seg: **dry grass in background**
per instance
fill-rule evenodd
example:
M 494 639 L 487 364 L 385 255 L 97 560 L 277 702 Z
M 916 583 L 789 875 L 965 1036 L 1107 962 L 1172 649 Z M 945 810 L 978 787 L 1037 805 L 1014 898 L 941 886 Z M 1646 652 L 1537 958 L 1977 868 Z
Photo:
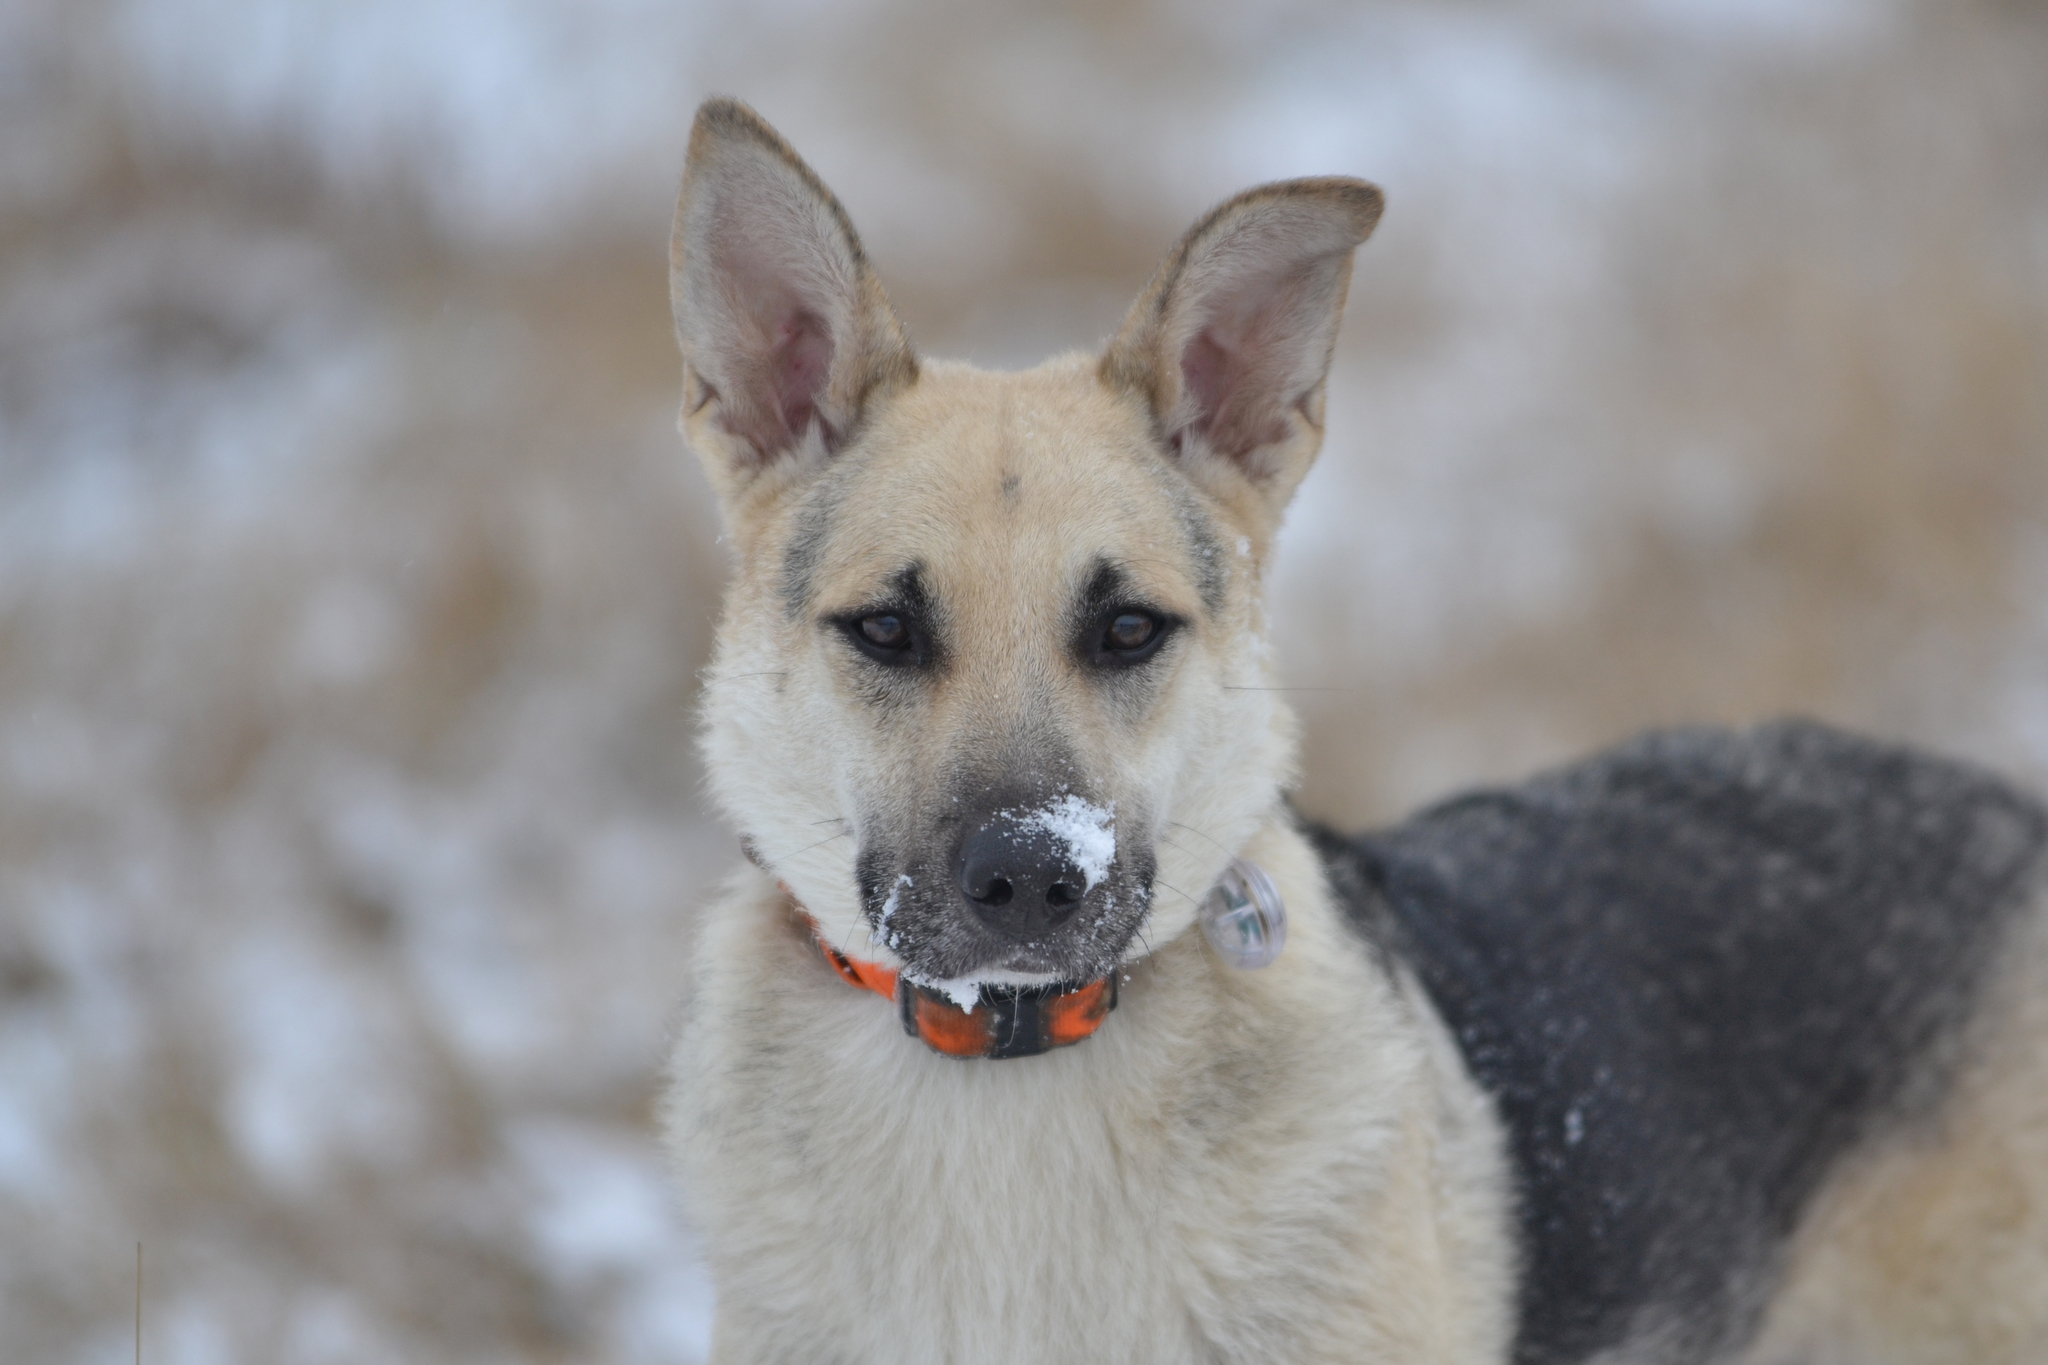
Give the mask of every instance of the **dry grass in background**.
M 692 1359 L 702 1353 L 711 1306 L 648 1136 L 647 1103 L 699 891 L 732 857 L 699 796 L 689 708 L 723 566 L 714 513 L 673 431 L 676 370 L 663 293 L 665 221 L 690 108 L 714 90 L 755 101 L 841 191 L 923 347 L 1006 365 L 1102 336 L 1176 233 L 1211 201 L 1256 180 L 1331 170 L 1379 179 L 1392 207 L 1360 260 L 1330 405 L 1332 441 L 1293 515 L 1274 582 L 1276 643 L 1308 725 L 1304 806 L 1352 822 L 1560 758 L 1650 723 L 1804 712 L 1958 751 L 2038 782 L 2048 774 L 2048 17 L 2038 5 L 1793 0 L 1015 7 L 853 0 L 714 6 L 461 0 L 15 0 L 0 9 L 0 1357 L 40 1363 L 128 1360 L 134 1239 L 150 1245 L 147 1358 L 155 1363 Z

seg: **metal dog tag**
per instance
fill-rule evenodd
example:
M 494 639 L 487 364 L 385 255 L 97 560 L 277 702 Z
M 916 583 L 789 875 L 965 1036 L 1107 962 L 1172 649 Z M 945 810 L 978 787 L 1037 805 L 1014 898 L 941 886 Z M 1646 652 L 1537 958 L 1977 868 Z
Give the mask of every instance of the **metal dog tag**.
M 1286 940 L 1286 912 L 1276 886 L 1261 868 L 1242 858 L 1233 859 L 1203 902 L 1200 918 L 1207 938 L 1219 954 L 1235 968 L 1250 969 L 1268 966 L 1279 956 Z

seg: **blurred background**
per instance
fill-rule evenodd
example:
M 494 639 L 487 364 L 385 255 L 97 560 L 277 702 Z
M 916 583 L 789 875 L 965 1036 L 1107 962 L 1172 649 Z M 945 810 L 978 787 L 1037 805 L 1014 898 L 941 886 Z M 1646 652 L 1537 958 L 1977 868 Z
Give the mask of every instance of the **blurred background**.
M 1211 202 L 1251 182 L 1310 172 L 1362 173 L 1386 186 L 1391 210 L 1360 258 L 1329 405 L 1331 440 L 1291 517 L 1273 584 L 1278 653 L 1307 723 L 1306 808 L 1354 824 L 1558 760 L 1650 724 L 1805 713 L 1958 752 L 2035 783 L 2048 773 L 2048 6 L 2012 0 L 1669 0 L 964 4 L 894 0 L 0 0 L 0 1358 L 71 1365 L 132 1359 L 135 1242 L 147 1244 L 144 1358 L 153 1363 L 695 1361 L 705 1349 L 712 1298 L 663 1181 L 648 1110 L 697 902 L 735 850 L 701 796 L 691 705 L 725 564 L 714 508 L 674 431 L 677 372 L 663 289 L 666 223 L 692 106 L 713 91 L 753 101 L 841 193 L 922 347 L 1006 367 L 1105 336 L 1170 241 Z

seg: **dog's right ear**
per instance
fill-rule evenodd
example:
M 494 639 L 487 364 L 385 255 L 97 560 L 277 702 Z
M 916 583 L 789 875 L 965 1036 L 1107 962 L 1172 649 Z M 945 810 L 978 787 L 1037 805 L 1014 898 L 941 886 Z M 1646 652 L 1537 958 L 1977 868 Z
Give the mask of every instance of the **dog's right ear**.
M 758 115 L 739 101 L 720 98 L 702 104 L 693 125 L 671 242 L 671 301 L 684 363 L 684 428 L 718 492 L 729 504 L 767 471 L 821 462 L 850 439 L 871 404 L 917 379 L 914 353 L 841 205 L 814 173 Z

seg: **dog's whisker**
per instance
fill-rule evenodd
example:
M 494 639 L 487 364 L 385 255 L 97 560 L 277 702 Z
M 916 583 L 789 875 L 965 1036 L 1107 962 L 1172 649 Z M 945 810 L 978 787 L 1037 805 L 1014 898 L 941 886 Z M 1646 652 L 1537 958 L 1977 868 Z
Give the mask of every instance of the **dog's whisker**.
M 1242 685 L 1223 685 L 1221 690 L 1236 690 L 1278 692 L 1333 692 L 1354 693 L 1364 690 L 1360 687 L 1324 686 L 1267 687 Z
M 1205 832 L 1196 827 L 1177 821 L 1167 821 L 1169 826 L 1185 830 L 1198 836 L 1228 856 L 1236 856 L 1234 852 Z
M 815 843 L 783 854 L 764 858 L 770 867 L 776 867 L 790 859 L 839 839 L 849 837 L 849 831 L 841 831 Z

